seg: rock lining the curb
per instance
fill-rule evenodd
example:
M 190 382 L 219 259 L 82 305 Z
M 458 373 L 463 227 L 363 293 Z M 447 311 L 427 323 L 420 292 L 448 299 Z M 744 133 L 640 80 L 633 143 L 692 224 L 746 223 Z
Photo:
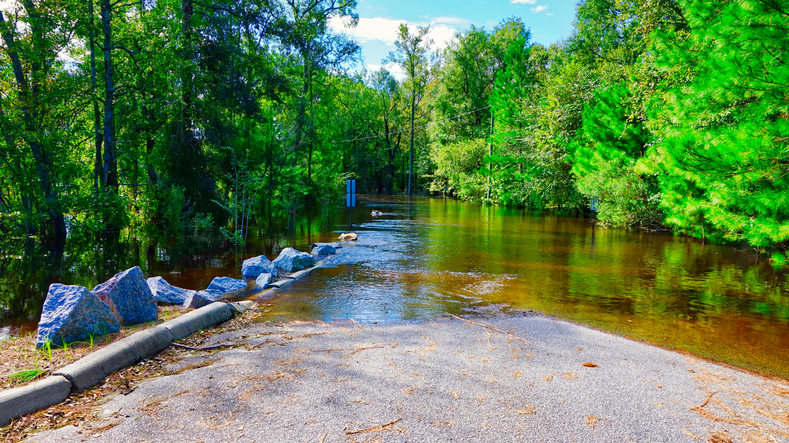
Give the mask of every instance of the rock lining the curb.
M 146 282 L 151 290 L 155 300 L 158 304 L 179 305 L 183 305 L 187 297 L 195 291 L 173 286 L 160 276 L 147 278 Z
M 37 331 L 36 347 L 40 348 L 46 345 L 48 340 L 50 348 L 60 347 L 65 344 L 87 340 L 92 335 L 99 336 L 120 331 L 121 324 L 109 306 L 99 298 L 96 294 L 81 286 L 54 283 L 50 285 L 47 293 Z
M 272 262 L 274 266 L 276 266 L 278 271 L 291 272 L 295 272 L 314 265 L 315 261 L 314 257 L 310 254 L 305 252 L 301 252 L 289 247 L 282 250 L 277 258 Z
M 110 307 L 122 326 L 128 326 L 158 320 L 158 309 L 152 292 L 145 279 L 139 266 L 134 267 L 118 273 L 105 282 L 98 285 L 91 291 Z
M 255 279 L 260 275 L 264 273 L 276 274 L 277 270 L 276 266 L 265 256 L 261 255 L 245 260 L 242 264 L 242 276 L 246 279 Z

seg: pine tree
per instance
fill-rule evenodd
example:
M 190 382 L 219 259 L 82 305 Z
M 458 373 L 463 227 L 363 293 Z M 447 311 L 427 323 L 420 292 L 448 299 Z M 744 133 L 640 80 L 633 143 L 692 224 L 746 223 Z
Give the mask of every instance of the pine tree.
M 730 240 L 745 240 L 755 248 L 789 244 L 789 97 L 787 91 L 789 76 L 789 11 L 783 2 L 771 0 L 743 0 L 715 2 L 689 1 L 683 4 L 690 27 L 688 38 L 669 32 L 660 32 L 656 52 L 661 55 L 659 62 L 665 70 L 687 65 L 690 80 L 671 90 L 661 108 L 652 110 L 652 118 L 663 119 L 668 123 L 659 135 L 663 138 L 658 151 L 663 174 L 661 185 L 668 222 L 683 231 L 704 238 L 714 235 Z

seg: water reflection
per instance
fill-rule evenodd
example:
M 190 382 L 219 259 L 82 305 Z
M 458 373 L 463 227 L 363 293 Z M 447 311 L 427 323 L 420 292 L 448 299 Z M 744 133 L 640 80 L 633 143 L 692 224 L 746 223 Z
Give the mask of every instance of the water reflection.
M 140 238 L 126 232 L 119 241 L 109 242 L 97 235 L 78 231 L 69 237 L 64 250 L 53 249 L 39 243 L 32 238 L 8 238 L 0 240 L 0 327 L 6 334 L 17 334 L 35 330 L 49 285 L 53 283 L 73 284 L 92 288 L 116 273 L 134 266 L 140 266 L 146 276 L 162 276 L 171 283 L 189 289 L 205 289 L 214 277 L 225 276 L 240 278 L 241 264 L 245 258 L 262 254 L 273 258 L 284 248 L 290 246 L 305 250 L 311 242 L 329 241 L 335 214 L 320 207 L 303 209 L 290 227 L 279 226 L 266 230 L 252 226 L 246 248 L 237 249 L 217 232 L 207 232 L 175 238 Z
M 445 312 L 456 313 L 469 306 L 506 303 L 514 308 L 539 310 L 576 321 L 763 372 L 789 377 L 789 357 L 783 352 L 789 339 L 789 305 L 785 274 L 760 261 L 754 251 L 739 251 L 729 246 L 702 245 L 693 240 L 666 234 L 595 227 L 588 219 L 483 206 L 442 199 L 367 199 L 352 215 L 360 241 L 344 249 L 330 267 L 313 272 L 270 303 L 265 320 L 311 319 L 375 322 L 430 318 Z M 371 218 L 370 209 L 382 210 L 385 216 Z M 348 216 L 335 231 L 347 230 Z
M 120 270 L 139 265 L 148 276 L 161 275 L 175 285 L 191 289 L 204 289 L 216 275 L 239 278 L 242 260 L 260 253 L 272 258 L 288 245 L 305 251 L 310 243 L 333 241 L 340 232 L 352 230 L 359 234 L 359 241 L 350 243 L 323 268 L 312 272 L 266 303 L 271 304 L 263 320 L 319 319 L 329 321 L 352 319 L 368 323 L 430 318 L 446 313 L 461 313 L 464 308 L 503 303 L 517 309 L 531 309 L 744 367 L 789 378 L 789 300 L 785 273 L 774 269 L 752 251 L 739 251 L 729 246 L 702 245 L 693 240 L 667 234 L 596 227 L 584 218 L 489 207 L 443 199 L 367 197 L 355 209 L 318 207 L 301 210 L 286 228 L 269 231 L 252 227 L 245 250 L 238 251 L 216 234 L 184 238 L 136 240 L 132 237 L 114 246 L 71 240 L 60 258 L 30 241 L 11 239 L 0 245 L 0 328 L 24 326 L 34 329 L 48 285 L 54 281 L 91 287 Z M 371 209 L 384 213 L 373 219 Z

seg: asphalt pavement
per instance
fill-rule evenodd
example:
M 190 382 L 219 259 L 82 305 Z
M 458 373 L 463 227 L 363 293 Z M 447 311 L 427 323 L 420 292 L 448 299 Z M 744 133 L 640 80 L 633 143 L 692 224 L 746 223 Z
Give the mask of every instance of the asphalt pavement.
M 556 319 L 536 314 L 511 314 L 503 317 L 462 319 L 446 317 L 437 320 L 380 325 L 307 323 L 263 324 L 215 335 L 208 344 L 233 344 L 224 351 L 195 351 L 173 365 L 195 368 L 140 383 L 129 395 L 118 395 L 100 407 L 97 422 L 79 429 L 71 426 L 33 436 L 30 442 L 365 442 L 369 441 L 392 442 L 668 442 L 789 441 L 789 382 L 769 378 Z

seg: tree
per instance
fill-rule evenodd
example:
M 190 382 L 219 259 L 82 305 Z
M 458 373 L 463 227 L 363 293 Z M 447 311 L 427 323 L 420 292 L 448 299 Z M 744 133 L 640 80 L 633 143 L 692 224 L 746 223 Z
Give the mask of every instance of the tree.
M 432 90 L 430 107 L 433 111 L 434 119 L 431 129 L 431 159 L 436 165 L 430 190 L 438 191 L 450 190 L 454 195 L 463 199 L 480 200 L 484 198 L 486 176 L 490 178 L 488 171 L 483 170 L 483 163 L 491 145 L 492 113 L 489 104 L 495 81 L 503 72 L 508 47 L 516 42 L 524 47 L 528 32 L 520 19 L 508 19 L 491 31 L 473 27 L 464 33 L 458 33 L 444 52 L 431 86 Z
M 297 114 L 295 118 L 293 148 L 297 155 L 305 146 L 307 150 L 307 182 L 311 183 L 314 136 L 314 127 L 309 119 L 309 109 L 316 100 L 317 95 L 313 88 L 315 77 L 323 70 L 338 70 L 356 58 L 360 50 L 359 46 L 342 35 L 334 34 L 328 26 L 329 19 L 334 16 L 350 19 L 347 26 L 355 26 L 359 18 L 355 12 L 356 0 L 285 0 L 287 7 L 278 20 L 278 34 L 285 47 L 297 55 L 300 67 L 299 80 L 301 84 L 297 91 Z
M 668 73 L 678 65 L 685 67 L 686 81 L 668 85 L 665 98 L 651 110 L 651 119 L 667 123 L 659 132 L 661 139 L 658 149 L 657 161 L 661 175 L 662 204 L 667 214 L 667 222 L 678 230 L 703 238 L 719 238 L 736 241 L 743 240 L 758 248 L 789 246 L 789 106 L 785 88 L 789 80 L 789 32 L 789 14 L 782 3 L 768 0 L 709 2 L 681 2 L 690 27 L 687 33 L 669 29 L 660 31 L 655 49 L 660 67 Z
M 21 119 L 23 131 L 17 132 L 8 127 L 2 129 L 6 136 L 7 150 L 15 143 L 12 133 L 16 133 L 27 145 L 30 151 L 44 201 L 43 209 L 49 220 L 49 229 L 44 233 L 58 244 L 62 245 L 66 237 L 64 211 L 56 187 L 55 165 L 52 160 L 53 138 L 48 135 L 47 124 L 52 108 L 50 101 L 52 92 L 49 81 L 57 54 L 69 41 L 60 33 L 73 28 L 73 24 L 61 16 L 45 9 L 54 5 L 35 5 L 32 0 L 25 0 L 21 5 L 25 14 L 16 16 L 16 20 L 25 20 L 29 30 L 26 36 L 22 37 L 15 22 L 8 23 L 0 10 L 0 33 L 4 45 L 1 49 L 5 54 L 12 68 L 16 97 L 15 104 Z
M 659 207 L 660 197 L 656 174 L 643 165 L 650 155 L 655 137 L 651 131 L 646 112 L 647 105 L 658 92 L 658 86 L 667 79 L 654 65 L 654 52 L 649 51 L 655 29 L 682 29 L 685 22 L 674 0 L 586 0 L 579 5 L 575 32 L 569 45 L 574 61 L 583 65 L 591 75 L 580 116 L 580 125 L 567 146 L 573 157 L 572 171 L 579 191 L 586 198 L 598 197 L 600 201 L 597 219 L 618 225 L 660 227 L 662 220 L 662 212 Z
M 589 87 L 585 70 L 577 63 L 572 62 L 566 47 L 557 45 L 546 48 L 539 45 L 527 46 L 525 39 L 511 43 L 505 61 L 505 67 L 498 77 L 490 100 L 496 121 L 494 140 L 498 152 L 491 159 L 493 167 L 492 200 L 500 204 L 540 208 L 546 207 L 555 208 L 577 207 L 578 201 L 570 171 L 567 143 L 574 135 L 580 121 L 579 115 Z
M 379 106 L 381 119 L 383 120 L 383 135 L 385 142 L 387 166 L 387 171 L 385 175 L 385 192 L 392 195 L 395 185 L 395 162 L 397 153 L 400 151 L 400 146 L 402 133 L 398 129 L 400 124 L 402 109 L 399 105 L 402 100 L 400 84 L 395 79 L 390 72 L 383 68 L 381 70 L 373 74 L 372 86 L 378 93 Z
M 405 71 L 406 77 L 404 85 L 410 96 L 410 109 L 411 115 L 410 136 L 408 191 L 408 195 L 412 195 L 413 187 L 414 139 L 414 124 L 416 108 L 422 98 L 429 79 L 429 52 L 433 41 L 427 37 L 430 27 L 417 27 L 415 34 L 411 34 L 406 24 L 400 24 L 395 45 L 396 49 L 389 54 L 383 63 L 396 63 Z

